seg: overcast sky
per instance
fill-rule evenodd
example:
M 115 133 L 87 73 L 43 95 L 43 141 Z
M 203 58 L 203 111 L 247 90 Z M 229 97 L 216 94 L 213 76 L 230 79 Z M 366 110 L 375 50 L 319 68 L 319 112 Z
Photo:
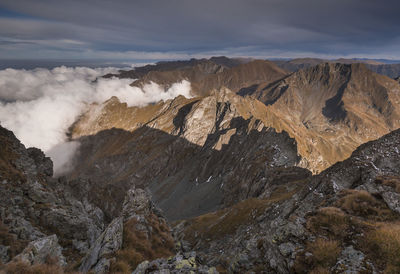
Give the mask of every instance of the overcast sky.
M 215 55 L 266 57 L 320 57 L 325 58 L 348 57 L 358 57 L 400 59 L 400 1 L 396 0 L 192 0 L 72 0 L 65 1 L 50 0 L 0 0 L 0 58 L 38 59 L 43 58 L 72 59 L 149 60 L 176 59 L 184 59 L 192 57 L 206 57 Z

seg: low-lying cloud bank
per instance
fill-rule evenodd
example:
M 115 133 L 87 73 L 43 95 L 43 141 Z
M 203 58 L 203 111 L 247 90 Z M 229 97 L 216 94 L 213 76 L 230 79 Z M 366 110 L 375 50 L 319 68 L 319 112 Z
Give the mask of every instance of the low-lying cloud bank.
M 53 159 L 56 173 L 60 173 L 68 165 L 68 161 L 73 155 L 72 151 L 78 148 L 78 144 L 64 144 L 67 140 L 66 133 L 69 127 L 85 109 L 88 103 L 101 103 L 113 96 L 117 96 L 122 102 L 126 102 L 130 106 L 141 106 L 163 100 L 171 99 L 179 95 L 190 97 L 190 83 L 186 81 L 174 84 L 167 90 L 154 83 L 144 86 L 143 89 L 129 86 L 133 79 L 106 79 L 98 77 L 111 72 L 116 72 L 116 68 L 102 68 L 94 69 L 83 67 L 72 68 L 64 67 L 58 67 L 51 70 L 45 69 L 23 70 L 8 69 L 0 71 L 0 122 L 2 126 L 12 130 L 19 139 L 28 147 L 34 146 L 40 148 Z

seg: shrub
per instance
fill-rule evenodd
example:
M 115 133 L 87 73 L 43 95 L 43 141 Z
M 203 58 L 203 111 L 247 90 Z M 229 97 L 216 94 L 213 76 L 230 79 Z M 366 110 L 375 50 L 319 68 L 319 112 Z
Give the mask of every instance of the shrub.
M 312 259 L 314 264 L 320 267 L 329 267 L 334 265 L 341 251 L 341 249 L 339 245 L 339 242 L 334 240 L 327 240 L 320 238 L 319 238 L 314 242 L 312 242 L 307 245 L 307 248 L 313 255 Z
M 5 265 L 4 266 L 2 270 L 6 273 L 9 274 L 60 274 L 64 273 L 63 269 L 60 266 L 56 265 L 44 264 L 30 265 L 26 263 L 19 261 L 15 261 L 17 262 L 11 262 Z
M 318 267 L 316 268 L 312 270 L 311 270 L 310 274 L 329 274 L 331 273 L 328 268 L 320 267 Z
M 396 218 L 396 216 L 387 206 L 383 201 L 379 201 L 368 192 L 364 190 L 353 190 L 346 190 L 342 191 L 341 196 L 342 196 L 336 203 L 336 205 L 348 213 L 354 215 L 369 219 L 382 221 L 386 220 L 390 220 Z
M 376 183 L 380 183 L 380 184 L 392 187 L 396 192 L 400 193 L 400 177 L 396 176 L 380 176 L 376 178 Z
M 146 218 L 147 224 L 151 227 L 149 235 L 146 233 L 137 229 L 137 220 L 133 218 L 124 224 L 123 241 L 122 249 L 116 253 L 116 261 L 111 264 L 110 268 L 112 273 L 117 272 L 124 273 L 128 273 L 132 271 L 144 260 L 152 260 L 157 258 L 173 256 L 175 246 L 174 241 L 169 232 L 169 228 L 165 221 L 152 214 Z
M 320 234 L 328 237 L 332 239 L 337 238 L 342 238 L 346 237 L 349 226 L 349 218 L 341 209 L 334 207 L 326 207 L 318 210 L 315 215 L 308 218 L 307 224 L 307 228 L 312 232 L 316 234 Z
M 10 246 L 9 252 L 8 254 L 10 258 L 12 258 L 18 254 L 23 250 L 27 243 L 27 241 L 19 240 L 15 234 L 10 233 L 8 228 L 0 219 L 0 243 L 1 245 Z
M 390 273 L 400 273 L 400 223 L 383 223 L 377 228 L 367 233 L 366 242 L 371 257 L 375 259 L 385 268 L 385 272 Z
M 332 240 L 328 240 L 320 238 L 313 242 L 308 242 L 305 250 L 297 255 L 292 270 L 295 273 L 322 273 L 329 273 L 329 268 L 336 264 L 337 259 L 341 251 L 341 248 L 338 241 Z M 310 256 L 306 256 L 307 253 L 313 254 Z

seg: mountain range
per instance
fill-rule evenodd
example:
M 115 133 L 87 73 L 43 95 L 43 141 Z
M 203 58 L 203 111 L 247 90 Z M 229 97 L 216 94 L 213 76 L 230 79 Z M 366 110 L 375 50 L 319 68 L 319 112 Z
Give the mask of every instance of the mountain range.
M 114 96 L 101 103 L 90 104 L 68 130 L 68 138 L 79 143 L 79 152 L 74 156 L 72 170 L 60 177 L 54 178 L 51 160 L 36 148 L 25 148 L 10 130 L 0 127 L 0 235 L 0 269 L 6 273 L 66 273 L 70 272 L 119 273 L 399 273 L 400 227 L 400 81 L 372 71 L 370 66 L 389 66 L 365 61 L 302 59 L 287 61 L 273 61 L 214 57 L 209 59 L 163 62 L 103 76 L 132 79 L 131 85 L 140 87 L 155 82 L 165 89 L 178 82 L 185 80 L 191 83 L 192 98 L 179 97 L 140 107 L 130 107 Z
M 368 69 L 374 72 L 393 78 L 400 76 L 400 66 L 399 62 L 387 62 L 379 60 L 369 59 L 348 59 L 342 58 L 334 60 L 327 60 L 316 58 L 297 58 L 299 59 L 285 60 L 287 61 L 277 60 L 272 61 L 281 68 L 292 72 L 297 71 L 300 69 L 308 68 L 319 64 L 326 63 L 356 64 L 361 63 L 365 64 Z

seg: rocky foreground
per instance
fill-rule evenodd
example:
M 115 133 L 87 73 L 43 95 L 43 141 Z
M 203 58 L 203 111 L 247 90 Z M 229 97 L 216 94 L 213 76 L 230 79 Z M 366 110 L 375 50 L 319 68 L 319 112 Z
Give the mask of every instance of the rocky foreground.
M 118 272 L 150 273 L 156 271 L 211 273 L 242 273 L 247 271 L 288 273 L 362 272 L 385 272 L 395 273 L 399 270 L 400 232 L 399 220 L 400 206 L 400 131 L 395 131 L 377 140 L 360 146 L 350 158 L 331 167 L 317 176 L 304 176 L 299 181 L 289 175 L 287 169 L 276 170 L 265 180 L 261 179 L 249 186 L 252 196 L 218 210 L 192 218 L 168 223 L 154 204 L 145 190 L 135 187 L 123 191 L 125 195 L 118 212 L 108 212 L 92 203 L 89 196 L 96 192 L 84 179 L 71 181 L 64 178 L 52 179 L 52 163 L 39 149 L 26 149 L 9 130 L 1 128 L 0 132 L 1 152 L 0 157 L 1 251 L 2 271 L 9 273 L 20 273 L 24 268 L 25 273 L 93 272 L 97 273 Z

